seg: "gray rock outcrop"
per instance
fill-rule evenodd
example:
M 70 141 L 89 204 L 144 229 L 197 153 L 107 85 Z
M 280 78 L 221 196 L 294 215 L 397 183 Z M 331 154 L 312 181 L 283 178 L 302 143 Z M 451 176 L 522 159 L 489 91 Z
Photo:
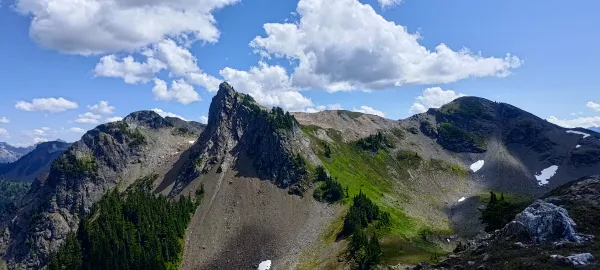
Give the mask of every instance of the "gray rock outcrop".
M 504 227 L 502 234 L 507 235 L 517 235 L 526 233 L 533 242 L 540 243 L 550 243 L 558 241 L 569 241 L 578 243 L 584 241 L 586 237 L 576 233 L 575 226 L 575 222 L 570 218 L 566 209 L 544 201 L 538 200 L 516 216 L 514 220 Z

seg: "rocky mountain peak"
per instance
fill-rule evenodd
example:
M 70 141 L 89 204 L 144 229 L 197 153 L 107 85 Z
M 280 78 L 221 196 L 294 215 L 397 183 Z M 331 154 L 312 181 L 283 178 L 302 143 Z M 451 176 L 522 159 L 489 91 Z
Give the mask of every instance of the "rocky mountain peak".
M 171 124 L 157 113 L 153 111 L 144 110 L 140 111 L 134 112 L 125 117 L 123 121 L 129 124 L 140 125 L 151 128 L 155 129 L 167 127 L 172 126 Z
M 209 118 L 207 127 L 196 144 L 195 151 L 190 154 L 191 158 L 183 167 L 172 194 L 176 194 L 188 183 L 200 175 L 207 173 L 216 167 L 219 172 L 235 167 L 238 160 L 241 156 L 249 157 L 256 172 L 260 178 L 270 180 L 282 187 L 288 187 L 298 182 L 305 177 L 305 172 L 300 169 L 298 165 L 306 164 L 304 159 L 317 162 L 318 158 L 310 153 L 308 139 L 303 137 L 297 121 L 289 112 L 285 112 L 280 108 L 267 109 L 257 104 L 253 98 L 249 95 L 236 92 L 227 82 L 220 84 L 219 91 L 212 100 L 209 111 Z

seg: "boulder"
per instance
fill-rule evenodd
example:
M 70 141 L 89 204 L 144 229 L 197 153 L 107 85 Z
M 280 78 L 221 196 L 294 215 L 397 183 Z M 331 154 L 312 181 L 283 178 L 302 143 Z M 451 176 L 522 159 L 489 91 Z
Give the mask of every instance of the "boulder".
M 570 218 L 566 209 L 544 201 L 538 200 L 516 216 L 514 221 L 508 224 L 502 231 L 506 234 L 522 233 L 524 229 L 527 231 L 531 240 L 537 243 L 550 243 L 558 241 L 568 241 L 580 243 L 586 238 L 576 233 L 575 226 L 575 222 Z

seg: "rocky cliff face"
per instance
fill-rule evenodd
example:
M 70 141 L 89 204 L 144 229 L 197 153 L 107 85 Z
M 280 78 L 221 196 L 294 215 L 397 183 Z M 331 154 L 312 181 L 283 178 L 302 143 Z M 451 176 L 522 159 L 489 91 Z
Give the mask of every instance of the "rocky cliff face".
M 308 140 L 303 136 L 298 124 L 294 117 L 280 109 L 276 108 L 269 110 L 257 104 L 251 96 L 236 92 L 228 83 L 222 83 L 219 87 L 219 91 L 213 99 L 209 111 L 209 120 L 206 129 L 196 143 L 190 159 L 185 163 L 176 183 L 171 195 L 177 194 L 191 181 L 199 176 L 216 168 L 217 173 L 235 166 L 240 157 L 249 157 L 259 178 L 271 181 L 281 187 L 287 188 L 301 181 L 307 177 L 306 165 L 307 159 L 314 163 L 318 163 L 318 159 L 311 153 Z
M 61 155 L 70 145 L 69 143 L 58 141 L 53 141 L 51 142 L 46 142 L 38 144 L 35 149 L 14 162 L 5 164 L 0 164 L 0 175 L 11 181 L 16 181 L 33 182 L 36 177 L 42 174 L 49 172 L 51 163 Z
M 47 262 L 49 253 L 57 250 L 69 232 L 77 229 L 80 217 L 90 212 L 94 202 L 98 201 L 105 193 L 116 187 L 124 188 L 137 179 L 155 173 L 165 158 L 181 150 L 181 145 L 189 146 L 189 140 L 198 137 L 197 132 L 181 133 L 171 120 L 165 119 L 150 111 L 143 111 L 130 114 L 122 121 L 104 124 L 88 132 L 53 162 L 48 176 L 35 181 L 29 191 L 17 204 L 17 209 L 12 216 L 6 216 L 1 219 L 3 234 L 0 248 L 3 258 L 12 269 L 38 269 Z
M 35 149 L 35 146 L 25 147 L 26 148 L 16 147 L 12 146 L 4 142 L 0 142 L 0 163 L 8 163 L 13 162 L 17 160 L 21 157 L 25 155 L 34 149 Z

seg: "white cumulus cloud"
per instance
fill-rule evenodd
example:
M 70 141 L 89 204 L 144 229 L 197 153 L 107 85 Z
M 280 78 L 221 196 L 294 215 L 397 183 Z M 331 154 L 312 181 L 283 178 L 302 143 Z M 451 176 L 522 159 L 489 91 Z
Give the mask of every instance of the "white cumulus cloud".
M 15 4 L 17 10 L 31 17 L 30 36 L 44 47 L 67 53 L 85 55 L 124 51 L 132 51 L 160 41 L 168 37 L 172 37 L 195 41 L 216 42 L 220 36 L 220 32 L 215 25 L 216 21 L 212 14 L 215 10 L 235 3 L 240 0 L 153 0 L 149 1 L 131 0 L 52 0 L 17 0 Z
M 199 119 L 200 123 L 205 124 L 209 123 L 208 122 L 208 117 L 206 116 L 201 116 Z
M 169 70 L 170 77 L 183 78 L 193 84 L 201 86 L 211 92 L 217 92 L 220 80 L 212 76 L 205 73 L 199 68 L 197 58 L 186 48 L 177 44 L 173 39 L 165 39 L 144 50 L 141 54 L 146 57 L 145 62 L 138 62 L 130 55 L 120 59 L 115 55 L 104 56 L 96 66 L 94 71 L 96 77 L 110 77 L 123 78 L 126 83 L 136 84 L 141 82 L 144 83 L 152 79 L 156 74 L 162 70 Z
M 175 80 L 173 82 L 172 80 L 170 90 L 165 81 L 155 78 L 154 81 L 155 84 L 152 90 L 155 100 L 171 101 L 173 100 L 185 105 L 189 104 L 196 101 L 200 101 L 201 99 L 197 92 L 195 90 L 193 86 L 189 84 L 183 79 Z
M 167 112 L 163 110 L 158 108 L 151 109 L 158 114 L 162 117 L 172 117 L 179 118 L 183 120 L 188 121 L 185 118 L 177 114 L 169 112 Z
M 9 136 L 9 134 L 8 130 L 4 129 L 5 128 L 0 128 L 0 136 L 4 136 L 5 137 Z
M 402 0 L 378 0 L 379 5 L 383 8 L 386 8 L 401 4 L 402 2 Z
M 144 83 L 150 81 L 156 73 L 166 68 L 165 64 L 158 60 L 153 58 L 149 58 L 143 63 L 135 61 L 132 55 L 119 59 L 114 55 L 108 55 L 102 57 L 94 70 L 95 77 L 105 77 L 122 78 L 127 83 L 131 84 Z
M 259 103 L 267 107 L 279 106 L 286 110 L 297 111 L 301 111 L 313 105 L 312 101 L 308 98 L 304 97 L 292 84 L 286 70 L 280 66 L 272 66 L 260 61 L 258 67 L 251 67 L 249 71 L 241 71 L 227 67 L 220 71 L 221 76 L 233 86 L 237 91 L 249 94 Z
M 439 87 L 432 87 L 424 89 L 421 95 L 417 97 L 415 102 L 408 111 L 411 113 L 421 113 L 425 112 L 430 108 L 438 108 L 452 101 L 457 98 L 462 97 L 467 95 L 458 93 L 452 90 L 444 90 Z
M 76 127 L 73 127 L 69 129 L 70 132 L 77 133 L 84 133 L 87 131 L 84 129 Z
M 0 117 L 0 123 L 6 124 L 10 123 L 10 120 L 8 118 L 4 117 Z
M 386 115 L 381 111 L 377 110 L 371 107 L 362 105 L 360 108 L 361 109 L 353 109 L 353 111 L 362 113 L 375 115 L 378 116 L 383 117 Z
M 375 12 L 371 6 L 355 0 L 300 0 L 296 9 L 300 19 L 298 23 L 264 23 L 265 37 L 259 36 L 252 40 L 250 45 L 262 56 L 290 59 L 298 63 L 292 75 L 293 86 L 304 88 L 323 89 L 330 91 L 365 90 L 375 90 L 411 84 L 430 84 L 455 82 L 462 79 L 478 77 L 505 77 L 510 75 L 512 69 L 519 67 L 523 62 L 518 58 L 509 54 L 501 57 L 486 57 L 478 52 L 474 53 L 465 47 L 455 51 L 442 43 L 430 50 L 421 45 L 419 33 L 409 33 L 405 27 L 387 20 Z
M 91 113 L 106 115 L 113 114 L 115 109 L 115 107 L 110 105 L 108 102 L 109 101 L 100 101 L 99 103 L 91 106 L 87 106 Z
M 587 107 L 595 111 L 600 112 L 600 104 L 599 104 L 591 101 L 587 103 L 586 106 Z
M 593 117 L 581 117 L 570 119 L 558 119 L 558 118 L 554 116 L 550 116 L 547 120 L 548 121 L 562 127 L 569 128 L 581 127 L 583 128 L 596 127 L 600 127 L 600 118 L 599 116 Z
M 18 109 L 26 111 L 40 111 L 53 112 L 51 113 L 58 112 L 62 112 L 67 110 L 74 109 L 78 108 L 78 104 L 75 102 L 66 99 L 62 97 L 57 98 L 38 98 L 34 99 L 30 102 L 22 101 L 18 101 L 15 106 Z
M 77 119 L 74 121 L 78 123 L 89 124 L 97 124 L 99 123 L 102 116 L 91 112 L 85 112 L 87 113 L 79 114 Z

